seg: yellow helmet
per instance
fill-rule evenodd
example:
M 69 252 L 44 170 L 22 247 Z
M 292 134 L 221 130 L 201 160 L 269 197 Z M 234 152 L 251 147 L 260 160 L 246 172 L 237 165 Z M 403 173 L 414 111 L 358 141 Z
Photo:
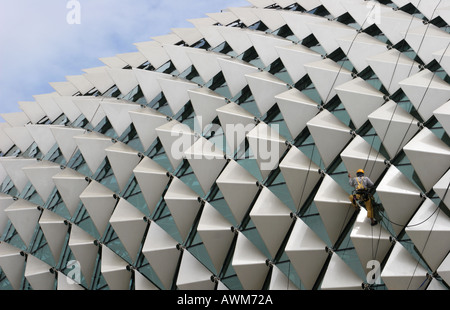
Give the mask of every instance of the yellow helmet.
M 361 173 L 364 174 L 365 173 L 363 169 L 359 169 L 358 171 L 357 169 L 357 174 Z

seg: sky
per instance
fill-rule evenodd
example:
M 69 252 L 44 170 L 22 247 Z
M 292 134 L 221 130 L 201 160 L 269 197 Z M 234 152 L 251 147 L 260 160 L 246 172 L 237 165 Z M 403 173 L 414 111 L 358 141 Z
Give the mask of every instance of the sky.
M 229 7 L 239 7 L 251 5 L 245 0 L 72 0 L 0 0 L 0 113 L 20 112 L 18 101 L 34 101 L 33 95 L 45 94 L 55 92 L 48 83 L 66 81 L 65 76 L 84 74 L 81 70 L 105 65 L 98 58 L 114 56 L 121 53 L 136 52 L 137 50 L 133 43 L 149 41 L 155 36 L 165 35 L 171 32 L 170 28 L 179 28 L 194 27 L 187 19 L 203 18 L 208 13 L 216 13 Z M 74 14 L 78 8 L 74 5 L 79 5 L 79 14 Z

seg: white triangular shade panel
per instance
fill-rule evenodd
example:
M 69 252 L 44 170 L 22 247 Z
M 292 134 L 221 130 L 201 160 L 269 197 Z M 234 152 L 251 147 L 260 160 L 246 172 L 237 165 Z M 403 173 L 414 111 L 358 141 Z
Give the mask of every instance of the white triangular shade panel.
M 61 169 L 59 165 L 55 163 L 47 161 L 40 161 L 29 166 L 23 167 L 23 171 L 27 176 L 31 183 L 34 187 L 44 202 L 46 202 L 53 190 L 55 186 L 52 177 L 60 172 Z
M 140 158 L 138 155 L 138 151 L 135 150 L 126 144 L 121 142 L 116 142 L 116 143 L 106 148 L 105 151 L 119 186 L 119 190 L 123 190 L 131 177 L 133 169 L 139 164 Z
M 22 152 L 24 152 L 31 146 L 34 141 L 33 138 L 26 127 L 4 127 L 3 131 L 8 139 L 11 141 L 13 145 L 9 146 L 8 149 L 15 144 Z
M 133 262 L 135 261 L 141 245 L 141 241 L 144 235 L 147 224 L 144 220 L 144 214 L 124 199 L 120 199 L 109 221 L 128 253 Z
M 158 81 L 170 107 L 173 115 L 177 114 L 188 102 L 190 100 L 189 96 L 187 92 L 188 90 L 200 87 L 195 83 L 189 81 L 185 81 L 179 78 L 158 78 Z
M 320 179 L 319 168 L 315 163 L 296 147 L 292 147 L 287 153 L 279 165 L 280 169 L 295 205 L 296 211 L 298 211 L 305 202 Z
M 192 66 L 192 62 L 190 58 L 188 56 L 186 51 L 191 50 L 188 47 L 180 45 L 165 44 L 163 46 L 166 52 L 170 57 L 171 62 L 180 73 L 184 72 L 185 71 Z
M 130 125 L 132 121 L 129 115 L 129 111 L 135 111 L 140 109 L 140 105 L 123 100 L 103 100 L 100 104 L 107 117 L 118 136 L 120 137 Z
M 279 94 L 274 97 L 279 108 L 283 116 L 292 138 L 296 138 L 302 131 L 306 127 L 306 123 L 319 112 L 318 107 L 316 102 L 311 99 L 303 93 L 298 90 L 294 88 L 287 91 Z
M 135 270 L 133 273 L 134 277 L 134 282 L 135 290 L 159 290 L 159 288 L 151 282 L 144 276 L 139 272 Z
M 260 8 L 251 8 L 250 10 L 267 26 L 270 30 L 274 31 L 284 26 L 286 23 L 279 13 L 278 10 L 267 10 L 262 7 L 258 7 Z
M 174 33 L 169 33 L 169 34 L 158 36 L 152 37 L 150 38 L 160 43 L 161 44 L 177 44 L 182 43 L 182 38 L 177 35 Z
M 270 108 L 275 104 L 275 96 L 288 90 L 287 84 L 266 71 L 260 72 L 246 75 L 247 81 L 254 98 L 259 111 L 261 116 L 265 115 Z
M 170 60 L 170 58 L 165 51 L 161 45 L 161 44 L 155 41 L 148 41 L 146 42 L 139 42 L 134 44 L 139 51 L 150 63 L 154 68 L 159 68 Z M 132 69 L 135 70 L 135 68 Z M 142 69 L 137 69 L 140 70 Z
M 339 44 L 337 40 L 343 38 L 351 36 L 355 38 L 358 34 L 355 29 L 342 23 L 335 21 L 325 20 L 325 21 L 310 23 L 308 25 L 312 32 L 326 52 L 329 54 L 333 53 L 336 49 L 340 48 Z M 330 33 L 333 33 L 333 36 L 330 36 Z M 348 49 L 343 52 L 347 53 Z
M 292 221 L 290 217 L 291 210 L 274 194 L 268 188 L 264 187 L 258 197 L 250 213 L 250 215 L 269 252 L 272 257 L 276 255 L 280 245 L 285 237 Z
M 321 286 L 321 290 L 361 290 L 363 281 L 339 256 L 336 252 L 332 256 L 328 266 L 323 280 Z
M 310 27 L 310 23 L 315 23 L 324 21 L 325 19 L 324 17 L 311 14 L 291 11 L 281 11 L 280 14 L 296 37 L 300 40 L 302 40 L 308 36 L 312 34 L 311 28 Z
M 71 122 L 75 122 L 82 113 L 78 107 L 74 103 L 73 99 L 77 97 L 77 96 L 73 97 L 67 96 L 63 96 L 59 97 L 54 97 L 53 99 L 64 114 Z
M 98 67 L 86 69 L 82 70 L 86 73 L 82 74 L 92 83 L 99 92 L 103 94 L 104 93 L 113 86 L 114 86 L 114 82 L 109 75 L 106 70 L 108 67 L 104 66 L 102 67 Z
M 50 272 L 51 266 L 32 255 L 27 255 L 27 262 L 24 275 L 34 290 L 52 290 L 55 282 L 55 275 Z
M 446 103 L 440 106 L 440 107 L 433 111 L 433 114 L 443 127 L 447 134 L 448 136 L 450 133 L 450 101 L 447 101 Z
M 250 205 L 258 191 L 257 183 L 257 179 L 238 163 L 233 160 L 231 160 L 216 181 L 216 182 L 224 197 L 236 221 L 239 223 L 241 222 Z
M 101 272 L 111 290 L 124 290 L 129 289 L 130 282 L 131 276 L 131 272 L 126 269 L 128 263 L 106 246 L 102 246 Z
M 92 98 L 87 96 L 85 97 L 74 97 L 77 99 L 73 99 L 73 102 L 82 113 L 89 122 L 95 127 L 104 119 L 106 115 L 100 105 L 101 100 L 96 97 Z
M 235 151 L 239 148 L 244 141 L 248 132 L 254 128 L 255 124 L 255 116 L 246 110 L 242 107 L 231 101 L 230 103 L 222 107 L 217 109 L 218 117 L 223 130 L 225 134 L 227 145 L 230 148 L 226 155 L 234 156 Z
M 399 82 L 420 71 L 419 64 L 396 49 L 392 49 L 371 57 L 367 57 L 367 61 L 388 92 L 393 95 L 400 87 Z
M 207 88 L 203 87 L 193 90 L 189 90 L 188 92 L 200 129 L 198 133 L 202 133 L 205 128 L 217 117 L 216 109 L 217 109 L 227 104 L 226 98 Z
M 402 148 L 410 160 L 426 191 L 430 190 L 443 175 L 445 167 L 450 167 L 450 147 L 437 137 L 432 131 L 427 128 L 424 128 L 406 145 Z
M 427 286 L 421 286 L 423 282 L 426 280 L 427 270 L 406 250 L 402 244 L 397 242 L 394 247 L 385 265 L 381 274 L 381 277 L 386 286 L 390 290 L 414 290 L 423 289 Z
M 342 66 L 327 58 L 327 59 L 322 60 L 305 64 L 306 70 L 321 98 L 324 103 L 326 103 L 333 98 L 336 94 L 335 88 L 342 84 L 352 80 L 352 76 L 351 72 Z
M 105 231 L 109 221 L 117 202 L 114 196 L 114 192 L 109 189 L 96 181 L 92 180 L 86 188 L 80 195 L 80 199 L 83 203 L 91 218 L 99 234 L 102 235 Z
M 433 189 L 435 192 L 446 206 L 450 209 L 450 195 L 448 194 L 448 190 L 450 182 L 450 170 L 447 170 L 447 171 L 444 175 L 433 187 Z
M 228 10 L 238 17 L 240 21 L 248 27 L 260 21 L 260 18 L 253 12 L 252 8 L 248 7 L 229 7 Z
M 279 54 L 277 52 L 276 47 L 292 46 L 293 45 L 292 41 L 284 39 L 269 34 L 265 34 L 249 33 L 249 37 L 261 60 L 265 67 L 267 67 L 273 63 L 273 62 L 279 58 Z
M 266 258 L 254 244 L 242 233 L 238 233 L 235 250 L 232 261 L 232 265 L 245 290 L 260 290 L 263 285 L 269 269 L 266 263 Z
M 450 218 L 443 212 L 439 208 L 431 199 L 427 198 L 409 223 L 405 230 L 405 231 L 411 239 L 418 250 L 425 259 L 428 265 L 434 273 L 450 251 L 448 241 L 450 231 L 449 228 Z
M 79 94 L 78 86 L 77 88 L 72 82 L 68 81 L 61 81 L 59 82 L 50 82 L 49 84 L 56 92 L 57 93 L 62 96 L 74 96 L 78 94 Z
M 88 233 L 78 226 L 72 224 L 70 236 L 68 244 L 73 254 L 80 265 L 81 271 L 83 275 L 88 287 L 90 286 L 96 262 L 96 259 L 99 251 L 99 247 L 94 244 L 95 239 Z
M 318 150 L 325 165 L 328 166 L 340 152 L 351 138 L 351 129 L 343 123 L 335 116 L 327 110 L 325 109 L 310 120 L 307 124 L 307 126 L 316 144 Z
M 344 8 L 353 18 L 360 25 L 363 30 L 375 24 L 379 25 L 380 21 L 380 15 L 384 13 L 392 10 L 392 8 L 373 2 L 368 3 L 357 0 L 344 0 L 340 2 Z
M 31 135 L 38 146 L 40 150 L 44 155 L 48 153 L 54 145 L 56 141 L 52 133 L 51 128 L 55 126 L 51 125 L 31 125 L 25 125 L 25 127 L 29 130 L 30 134 Z
M 68 226 L 64 223 L 65 219 L 53 212 L 46 209 L 45 208 L 39 220 L 39 224 L 43 232 L 52 253 L 54 258 L 55 262 L 59 261 L 59 260 L 66 236 L 68 230 Z
M 22 277 L 24 273 L 25 267 L 25 258 L 20 254 L 21 250 L 5 242 L 0 242 L 0 266 L 4 274 L 5 274 L 13 289 L 19 290 L 22 281 Z
M 0 123 L 0 150 L 4 153 L 5 153 L 12 148 L 15 144 L 8 136 L 5 131 L 5 129 L 7 129 L 11 127 L 9 124 L 5 123 Z
M 83 75 L 70 75 L 64 77 L 75 86 L 82 95 L 86 94 L 87 93 L 94 88 L 94 85 Z
M 379 196 L 390 222 L 395 224 L 391 226 L 397 235 L 408 222 L 419 206 L 422 201 L 420 194 L 420 190 L 413 184 L 407 178 L 399 169 L 394 166 L 391 166 L 383 177 L 377 188 L 377 193 Z
M 63 273 L 59 271 L 57 271 L 57 290 L 67 291 L 84 290 L 85 290 L 85 288 L 75 281 L 67 276 Z
M 24 112 L 13 112 L 9 113 L 0 113 L 0 116 L 12 127 L 19 127 L 24 125 L 30 122 L 29 118 L 27 116 Z
M 450 255 L 449 256 L 448 254 L 442 263 L 437 270 L 438 274 L 442 277 L 442 279 L 448 283 L 449 281 L 450 283 Z
M 200 204 L 198 200 L 198 194 L 195 192 L 181 180 L 175 177 L 172 181 L 167 191 L 164 196 L 167 206 L 172 215 L 181 237 L 183 241 L 187 238 L 188 234 L 200 208 Z
M 219 53 L 204 51 L 200 49 L 198 50 L 191 49 L 187 52 L 187 56 L 189 57 L 200 76 L 204 82 L 208 82 L 218 74 L 221 70 L 220 65 L 217 58 L 228 58 L 230 57 Z
M 111 138 L 96 132 L 89 132 L 82 135 L 74 136 L 74 139 L 81 153 L 92 173 L 96 172 L 100 165 L 106 158 L 106 153 L 105 149 L 113 144 L 113 142 Z
M 13 197 L 2 193 L 0 193 L 0 235 L 2 235 L 4 230 L 6 227 L 8 223 L 8 218 L 5 212 L 5 209 L 11 205 L 14 202 Z
M 356 34 L 358 35 L 352 34 L 350 36 L 338 38 L 337 40 L 341 48 L 348 57 L 350 61 L 358 72 L 362 71 L 369 65 L 366 59 L 372 56 L 374 56 L 386 51 L 388 46 L 384 43 L 363 32 Z
M 22 101 L 18 102 L 18 104 L 19 108 L 24 112 L 33 124 L 38 122 L 46 116 L 45 112 L 42 109 L 36 102 L 32 101 Z
M 38 223 L 41 213 L 38 209 L 38 205 L 35 204 L 23 199 L 19 199 L 13 203 L 7 208 L 6 207 L 5 212 L 24 243 L 28 246 L 30 243 L 35 231 L 36 224 Z
M 357 129 L 361 127 L 368 119 L 368 115 L 377 109 L 385 102 L 384 98 L 384 94 L 377 90 L 367 82 L 358 77 L 335 88 L 336 91 L 341 101 Z
M 126 70 L 118 68 L 119 69 L 113 68 L 109 68 L 106 70 L 115 83 L 117 87 L 121 92 L 124 96 L 130 92 L 138 85 L 138 82 L 134 73 L 132 70 Z
M 159 200 L 160 200 L 161 196 L 169 181 L 167 171 L 163 168 L 157 163 L 148 157 L 144 157 L 140 163 L 134 168 L 133 172 L 138 183 L 141 189 L 148 208 L 150 215 L 154 210 Z
M 386 150 L 392 159 L 414 135 L 420 128 L 414 124 L 417 124 L 418 120 L 404 110 L 401 106 L 397 105 L 394 101 L 390 100 L 378 109 L 371 113 L 368 117 L 377 134 L 380 138 Z
M 252 47 L 252 43 L 248 36 L 249 30 L 245 29 L 238 28 L 232 27 L 218 27 L 219 32 L 235 52 L 239 55 L 243 53 Z
M 145 64 L 147 60 L 146 59 L 142 53 L 138 52 L 133 52 L 129 53 L 125 53 L 117 54 L 116 57 L 122 60 L 129 66 L 133 68 L 139 67 L 144 64 Z
M 121 69 L 127 66 L 126 62 L 115 56 L 110 56 L 112 57 L 103 57 L 98 59 L 110 68 L 106 68 L 109 73 L 109 69 Z M 111 78 L 114 79 L 112 74 L 110 74 Z
M 268 289 L 271 290 L 298 290 L 298 289 L 293 282 L 288 279 L 284 273 L 275 265 L 272 269 L 271 281 Z
M 450 42 L 450 35 L 444 31 L 429 22 L 427 25 L 423 24 L 414 28 L 410 28 L 408 32 L 402 34 L 405 36 L 405 40 L 418 55 L 425 64 L 427 64 L 433 60 L 433 57 L 432 53 L 443 49 L 448 47 L 448 45 Z
M 254 290 L 447 289 L 450 282 L 449 232 L 450 134 L 450 90 L 446 73 L 450 71 L 449 33 L 450 0 L 400 0 L 386 1 L 340 0 L 249 0 L 247 6 L 228 8 L 188 20 L 194 27 L 169 29 L 168 33 L 133 44 L 137 50 L 99 58 L 103 65 L 49 84 L 54 91 L 32 96 L 34 101 L 18 101 L 20 112 L 0 113 L 5 122 L 0 124 L 0 289 L 49 290 Z M 352 208 L 347 173 L 353 175 L 361 168 L 375 184 L 375 218 L 380 222 L 372 227 L 366 208 Z
M 336 181 L 333 180 L 330 176 L 326 175 L 323 180 L 314 198 L 315 203 L 322 219 L 329 237 L 332 244 L 334 244 L 337 240 L 350 220 L 356 209 L 352 207 L 347 194 L 339 185 Z
M 141 89 L 147 102 L 151 102 L 154 98 L 162 92 L 162 90 L 158 82 L 158 79 L 167 78 L 171 77 L 170 75 L 163 73 L 133 68 L 133 70 L 139 83 Z
M 184 153 L 188 148 L 192 146 L 196 139 L 194 132 L 185 124 L 180 123 L 175 120 L 173 120 L 157 128 L 156 129 L 156 133 L 162 144 L 164 148 L 166 154 L 169 159 L 173 169 L 176 169 L 180 164 L 183 161 Z
M 305 76 L 307 73 L 304 65 L 308 63 L 317 61 L 321 60 L 321 55 L 311 49 L 299 44 L 294 45 L 275 46 L 275 48 L 286 69 L 294 83 L 295 83 Z
M 180 254 L 180 252 L 176 247 L 178 242 L 174 239 L 162 228 L 156 222 L 151 222 L 142 251 L 142 252 L 147 259 L 157 275 L 166 289 L 171 289 L 173 280 Z
M 298 3 L 301 6 L 306 10 L 309 11 L 320 6 L 321 5 L 321 1 L 319 0 L 298 0 L 294 2 Z
M 321 4 L 325 7 L 330 14 L 336 18 L 346 13 L 347 12 L 345 8 L 342 4 L 342 3 L 331 0 L 320 0 Z
M 350 235 L 351 240 L 357 252 L 362 267 L 367 275 L 372 269 L 371 261 L 375 260 L 379 262 L 383 261 L 388 252 L 391 247 L 390 234 L 381 224 L 372 227 L 370 221 L 367 216 L 367 211 L 363 208 L 361 208 L 351 232 Z
M 306 289 L 311 290 L 316 282 L 328 256 L 325 250 L 326 245 L 324 241 L 318 237 L 316 233 L 306 224 L 301 219 L 297 219 L 286 246 L 285 251 L 302 282 L 302 283 Z
M 219 175 L 226 163 L 223 151 L 217 149 L 216 145 L 204 138 L 200 138 L 188 149 L 185 151 L 185 155 L 205 194 L 209 191 L 211 187 Z
M 450 70 L 450 60 L 449 55 L 450 57 L 450 52 L 448 48 L 444 49 L 434 52 L 433 55 L 435 59 L 443 69 L 447 72 L 449 72 Z
M 210 290 L 214 288 L 214 282 L 211 281 L 211 277 L 212 273 L 202 264 L 188 251 L 183 251 L 181 262 L 176 284 L 179 290 Z
M 216 47 L 222 44 L 225 40 L 220 34 L 217 28 L 220 26 L 215 26 L 208 23 L 204 24 L 201 23 L 203 22 L 196 23 L 196 21 L 200 19 L 196 19 L 194 20 L 187 20 L 192 23 L 193 23 L 196 28 L 202 35 L 211 47 Z M 200 20 L 202 19 L 201 17 Z M 204 18 L 207 19 L 209 18 Z
M 266 124 L 261 122 L 247 134 L 247 140 L 257 162 L 263 178 L 264 179 L 268 176 L 270 172 L 278 167 L 279 160 L 283 155 L 287 148 L 286 142 L 286 138 L 280 136 L 277 130 Z
M 201 33 L 194 28 L 172 28 L 171 30 L 178 36 L 183 39 L 184 42 L 189 45 L 193 45 L 202 39 Z
M 146 150 L 150 147 L 157 137 L 156 128 L 165 124 L 168 123 L 167 116 L 153 109 L 149 108 L 142 108 L 138 110 L 134 110 L 129 112 L 131 118 L 134 126 L 138 134 L 144 149 Z
M 219 58 L 218 61 L 225 79 L 226 80 L 232 97 L 236 96 L 248 83 L 247 80 L 246 75 L 258 72 L 259 70 L 257 67 L 241 60 L 233 58 L 232 59 L 224 58 Z
M 204 206 L 197 230 L 215 267 L 218 275 L 220 271 L 227 254 L 230 249 L 231 243 L 233 239 L 233 235 L 230 229 L 233 225 L 209 203 L 207 201 Z
M 77 145 L 73 137 L 81 135 L 86 132 L 83 128 L 78 128 L 62 127 L 56 126 L 51 128 L 51 130 L 58 146 L 65 158 L 66 162 L 70 162 L 69 161 L 76 151 Z
M 418 18 L 407 13 L 401 10 L 395 10 L 385 11 L 383 10 L 380 15 L 377 25 L 388 38 L 394 45 L 398 43 L 405 38 L 405 34 L 408 28 L 415 28 L 419 26 L 423 23 L 422 19 Z
M 57 93 L 55 92 L 47 94 L 35 95 L 33 97 L 36 101 L 37 104 L 41 106 L 42 109 L 51 122 L 54 122 L 62 113 L 61 109 L 59 108 L 54 99 L 61 96 Z
M 357 135 L 348 145 L 341 153 L 340 155 L 346 167 L 348 172 L 353 176 L 355 176 L 357 170 L 362 169 L 365 171 L 365 176 L 369 177 L 374 183 L 384 171 L 386 167 L 384 162 L 386 160 L 384 156 L 378 152 L 365 140 L 361 136 Z
M 78 172 L 70 168 L 66 168 L 53 176 L 53 181 L 67 208 L 71 216 L 73 216 L 77 210 L 80 203 L 80 197 L 81 193 L 85 190 L 88 185 L 88 181 L 87 181 L 85 176 Z
M 425 122 L 433 115 L 433 111 L 435 110 L 448 101 L 450 94 L 450 87 L 447 82 L 446 82 L 427 69 L 417 73 L 402 81 L 399 84 Z

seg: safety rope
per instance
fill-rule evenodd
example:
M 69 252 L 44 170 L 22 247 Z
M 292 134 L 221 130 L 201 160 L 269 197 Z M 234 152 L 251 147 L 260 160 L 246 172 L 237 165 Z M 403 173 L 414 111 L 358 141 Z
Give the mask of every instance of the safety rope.
M 403 39 L 401 48 L 402 50 L 405 45 L 407 36 L 409 32 L 414 19 L 414 14 L 418 13 L 419 12 L 417 8 L 420 4 L 422 0 L 419 0 L 417 7 L 416 6 L 413 14 L 411 14 L 411 19 L 408 26 Z M 393 80 L 398 66 L 401 55 L 402 55 L 400 51 L 399 51 L 395 65 L 387 89 L 388 93 L 392 85 Z M 398 107 L 398 105 L 396 104 L 392 113 L 385 132 L 382 139 L 381 140 L 381 144 L 383 144 L 391 125 L 394 116 Z M 369 150 L 368 155 L 365 166 L 366 166 L 370 156 L 370 152 L 373 147 L 374 139 L 375 141 L 375 135 L 372 141 L 371 147 Z M 380 153 L 379 149 L 375 158 L 374 163 L 377 160 Z M 373 172 L 374 166 L 373 164 L 372 168 L 369 173 L 369 178 Z
M 388 124 L 388 126 L 385 132 L 381 143 L 383 143 L 386 137 L 396 111 L 398 105 L 395 105 L 395 107 Z M 422 104 L 427 93 L 435 76 L 434 74 L 433 74 L 428 84 L 424 94 L 416 110 L 418 110 Z M 399 151 L 406 137 L 413 122 L 412 119 L 405 133 L 395 153 L 396 155 Z M 389 85 L 389 90 L 392 83 L 396 68 L 397 68 L 399 60 L 401 54 L 399 53 L 391 79 Z M 428 23 L 417 52 L 421 49 L 427 32 L 430 24 Z M 433 215 L 439 208 L 437 207 L 433 214 L 425 220 L 420 223 L 412 225 L 408 225 L 404 227 L 412 227 L 420 225 L 429 220 Z M 367 165 L 373 145 L 375 139 L 374 135 L 368 154 L 364 167 Z M 414 16 L 412 16 L 410 23 L 404 37 L 403 45 L 405 44 L 405 40 L 411 26 Z M 381 211 L 380 213 L 383 217 L 392 224 L 400 226 L 405 226 L 393 222 L 386 217 Z M 439 61 L 437 62 L 440 64 L 446 52 L 450 45 L 450 42 L 446 48 Z M 378 251 L 378 246 L 380 241 L 381 233 L 381 222 L 380 224 L 380 230 L 377 247 L 375 254 L 375 257 Z M 434 9 L 432 15 L 433 17 L 441 2 L 441 0 Z M 373 164 L 368 177 L 372 174 L 375 164 Z M 414 61 L 412 63 L 408 76 L 411 74 Z M 379 155 L 381 150 L 378 150 L 375 160 L 375 162 Z M 373 246 L 373 226 L 372 228 L 372 248 Z M 420 0 L 417 6 L 421 5 L 420 4 L 421 0 Z M 419 11 L 415 8 L 415 13 Z

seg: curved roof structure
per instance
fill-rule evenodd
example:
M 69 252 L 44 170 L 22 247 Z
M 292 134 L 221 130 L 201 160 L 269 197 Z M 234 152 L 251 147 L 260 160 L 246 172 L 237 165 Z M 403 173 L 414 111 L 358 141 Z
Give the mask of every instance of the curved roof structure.
M 35 102 L 18 102 L 22 112 L 1 115 L 7 122 L 0 124 L 0 289 L 33 290 L 45 289 L 220 290 L 448 289 L 450 284 L 450 170 L 449 1 L 384 0 L 376 1 L 350 0 L 249 0 L 249 6 L 228 8 L 191 21 L 192 28 L 172 29 L 169 33 L 135 45 L 130 53 L 100 58 L 104 66 L 84 69 L 82 74 L 52 84 L 54 93 L 34 95 Z M 380 223 L 372 227 L 364 207 L 358 212 L 350 205 L 348 175 L 362 168 L 375 184 L 375 215 Z

